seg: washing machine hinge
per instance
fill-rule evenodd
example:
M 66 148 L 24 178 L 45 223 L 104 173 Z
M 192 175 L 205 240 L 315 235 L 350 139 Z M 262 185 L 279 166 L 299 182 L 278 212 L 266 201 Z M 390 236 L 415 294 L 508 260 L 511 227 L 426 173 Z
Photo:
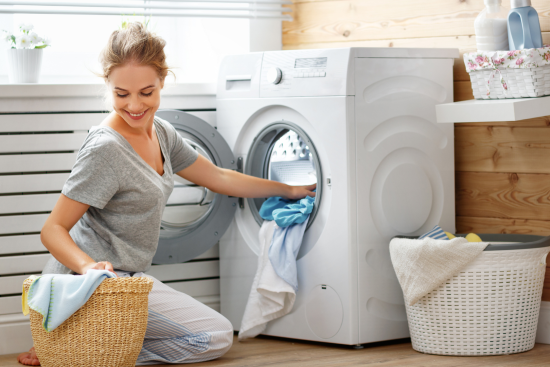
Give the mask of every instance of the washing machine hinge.
M 242 157 L 238 157 L 237 160 L 237 172 L 242 173 L 243 173 L 243 159 Z M 244 209 L 244 198 L 238 198 L 239 208 Z

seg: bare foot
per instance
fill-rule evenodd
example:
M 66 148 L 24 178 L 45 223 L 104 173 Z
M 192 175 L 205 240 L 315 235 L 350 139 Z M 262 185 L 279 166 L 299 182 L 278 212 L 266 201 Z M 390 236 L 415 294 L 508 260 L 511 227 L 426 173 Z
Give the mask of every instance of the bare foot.
M 24 365 L 36 366 L 40 366 L 40 363 L 36 354 L 34 347 L 33 347 L 27 352 L 22 353 L 17 357 L 18 362 Z

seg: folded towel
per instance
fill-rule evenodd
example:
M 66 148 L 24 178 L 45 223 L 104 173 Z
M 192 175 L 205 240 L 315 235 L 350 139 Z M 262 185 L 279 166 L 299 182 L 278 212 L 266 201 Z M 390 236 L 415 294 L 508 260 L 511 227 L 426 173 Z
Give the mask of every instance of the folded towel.
M 275 225 L 274 221 L 265 221 L 260 230 L 260 254 L 258 258 L 258 266 L 243 317 L 238 337 L 239 340 L 254 337 L 264 331 L 268 322 L 283 316 L 290 312 L 294 304 L 296 295 L 293 288 L 276 274 L 268 258 L 268 249 L 271 243 L 273 236 Z
M 453 276 L 457 274 L 480 254 L 488 244 L 483 242 L 469 242 L 465 238 L 459 237 L 449 240 L 439 240 L 427 237 L 422 240 L 418 239 L 394 238 L 390 243 L 390 256 L 406 301 L 408 305 L 414 305 L 417 301 L 430 292 L 436 289 Z
M 436 225 L 432 230 L 420 236 L 418 239 L 423 239 L 427 237 L 437 239 L 447 240 L 451 238 L 439 227 L 441 226 Z
M 298 200 L 289 200 L 278 197 L 270 197 L 262 205 L 259 211 L 260 215 L 264 220 L 275 221 L 279 227 L 283 228 L 295 224 L 303 223 L 309 216 L 313 209 L 315 198 L 313 197 L 308 197 Z
M 271 244 L 269 248 L 269 259 L 277 275 L 293 287 L 294 291 L 297 292 L 298 286 L 296 260 L 309 219 L 309 217 L 302 223 L 296 224 L 282 228 L 276 225 L 275 227 Z
M 28 293 L 23 289 L 22 305 L 24 316 L 30 312 L 29 308 L 41 314 L 43 317 L 42 325 L 47 332 L 52 331 L 60 325 L 81 307 L 84 305 L 104 279 L 116 277 L 116 275 L 105 270 L 88 270 L 85 275 L 49 274 L 38 276 L 33 276 L 34 280 L 29 288 Z

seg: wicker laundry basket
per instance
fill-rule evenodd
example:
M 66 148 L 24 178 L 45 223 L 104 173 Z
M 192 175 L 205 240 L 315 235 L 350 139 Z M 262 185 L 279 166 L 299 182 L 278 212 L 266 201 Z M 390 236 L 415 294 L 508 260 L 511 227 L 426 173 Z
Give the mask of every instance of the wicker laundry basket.
M 133 367 L 141 350 L 147 325 L 148 307 L 148 295 L 153 285 L 152 279 L 145 277 L 128 277 L 126 278 L 108 278 L 101 283 L 89 299 L 86 304 L 53 331 L 47 333 L 42 326 L 42 315 L 31 309 L 30 318 L 32 335 L 36 352 L 43 367 Z M 32 281 L 28 279 L 24 281 L 24 286 L 27 291 Z
M 509 51 L 495 51 L 485 52 L 481 51 L 464 54 L 464 61 L 471 80 L 472 89 L 475 99 L 509 99 L 550 95 L 550 47 L 546 46 L 541 48 Z
M 499 70 L 503 80 L 501 80 L 500 75 L 494 75 L 495 71 L 487 70 L 473 71 L 469 73 L 471 81 L 472 89 L 475 99 L 507 99 L 531 97 L 537 97 L 550 95 L 550 65 L 526 69 L 507 69 Z M 503 87 L 507 85 L 507 90 Z
M 534 347 L 546 266 L 545 261 L 550 248 L 550 238 L 524 235 L 504 235 L 480 235 L 483 241 L 491 243 L 478 257 L 457 275 L 448 280 L 445 284 L 425 296 L 412 306 L 406 305 L 407 315 L 413 348 L 418 351 L 431 354 L 446 355 L 491 355 L 508 354 L 528 351 Z

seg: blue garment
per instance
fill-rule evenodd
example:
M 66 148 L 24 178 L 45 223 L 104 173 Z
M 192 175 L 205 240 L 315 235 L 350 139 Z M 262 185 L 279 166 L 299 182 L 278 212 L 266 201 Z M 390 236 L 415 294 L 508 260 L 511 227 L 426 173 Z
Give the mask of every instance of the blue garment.
M 298 286 L 296 260 L 309 219 L 309 213 L 303 222 L 285 227 L 275 227 L 271 244 L 268 253 L 269 259 L 277 275 L 285 281 L 297 291 Z
M 422 239 L 427 237 L 440 240 L 446 240 L 450 239 L 448 237 L 442 229 L 437 225 L 436 224 L 433 229 L 419 237 L 419 239 Z
M 28 309 L 24 303 L 26 298 L 28 303 L 28 307 L 43 315 L 43 326 L 46 331 L 52 331 L 60 325 L 73 314 L 84 305 L 104 279 L 109 278 L 114 278 L 115 274 L 105 270 L 88 270 L 85 275 L 47 274 L 37 277 L 33 282 L 30 287 L 27 295 L 23 297 L 23 305 L 24 313 L 28 315 Z
M 314 197 L 308 197 L 298 200 L 289 200 L 278 197 L 271 197 L 265 201 L 259 211 L 261 217 L 265 220 L 274 220 L 279 227 L 287 227 L 293 224 L 303 223 L 308 218 L 310 213 L 312 212 L 315 199 Z

